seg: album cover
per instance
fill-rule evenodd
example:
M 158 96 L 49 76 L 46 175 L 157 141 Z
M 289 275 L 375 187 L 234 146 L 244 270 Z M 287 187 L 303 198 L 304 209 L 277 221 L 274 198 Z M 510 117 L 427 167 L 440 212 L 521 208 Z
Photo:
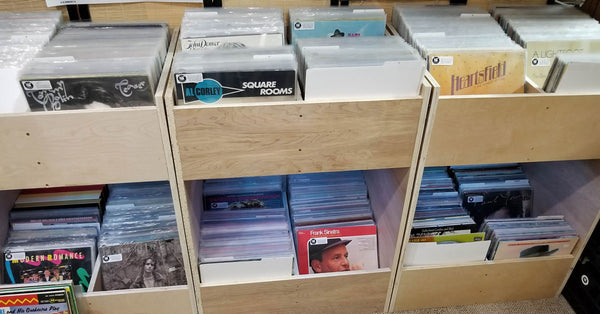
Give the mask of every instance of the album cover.
M 562 40 L 534 41 L 526 42 L 527 52 L 527 76 L 539 87 L 543 87 L 544 84 L 549 72 L 556 54 L 561 53 L 565 53 L 569 54 L 573 53 L 600 52 L 600 39 L 591 39 L 587 40 L 583 39 L 579 39 L 575 40 Z
M 98 249 L 101 256 L 101 265 L 103 284 L 105 290 L 158 287 L 178 285 L 184 285 L 187 283 L 183 266 L 183 259 L 180 244 L 177 238 L 172 238 L 143 242 L 129 243 L 125 243 L 118 245 L 102 246 Z
M 567 255 L 571 253 L 578 240 L 578 236 L 573 236 L 572 237 L 545 239 L 534 239 L 510 241 L 506 241 L 502 240 L 498 241 L 495 251 L 492 254 L 491 259 L 496 260 L 525 258 L 551 256 Z
M 365 269 L 378 269 L 377 229 L 373 223 L 369 225 L 340 227 L 334 228 L 320 228 L 316 226 L 312 229 L 308 229 L 296 230 L 299 274 L 305 274 L 333 272 Z
M 176 91 L 177 100 L 179 104 L 202 103 L 215 103 L 221 101 L 222 99 L 256 97 L 280 97 L 291 100 L 295 99 L 296 91 L 296 71 L 292 70 L 278 70 L 260 71 L 256 71 L 193 73 L 175 73 Z
M 209 195 L 204 195 L 204 210 L 235 210 L 258 209 L 274 209 L 285 208 L 283 192 L 279 190 L 265 192 L 221 194 Z
M 385 18 L 380 19 L 350 20 L 317 20 L 313 21 L 301 20 L 290 21 L 290 25 L 292 38 L 292 44 L 294 44 L 296 39 L 301 38 L 328 37 L 352 37 L 375 36 L 385 36 Z
M 116 74 L 107 76 L 73 77 L 68 76 L 47 78 L 21 78 L 20 83 L 28 103 L 32 111 L 49 111 L 92 108 L 145 106 L 154 106 L 154 84 L 149 75 L 120 75 Z
M 4 283 L 10 284 L 19 283 L 26 283 L 43 282 L 63 280 L 73 280 L 74 284 L 81 285 L 83 291 L 87 291 L 89 287 L 89 281 L 91 277 L 96 253 L 96 248 L 95 241 L 92 240 L 88 241 L 84 241 L 80 244 L 74 243 L 69 244 L 65 243 L 47 243 L 47 248 L 42 248 L 44 245 L 37 245 L 33 247 L 23 246 L 6 247 L 4 253 Z
M 429 71 L 441 87 L 441 95 L 499 94 L 523 93 L 525 81 L 525 51 L 521 49 L 500 50 L 496 51 L 487 49 L 483 50 L 463 50 L 451 49 L 444 51 L 440 49 L 429 53 L 427 60 Z
M 78 311 L 72 311 L 68 294 L 65 290 L 56 289 L 58 290 L 43 292 L 23 292 L 19 294 L 5 295 L 0 295 L 0 313 L 5 314 L 32 313 L 43 314 L 76 314 Z
M 190 51 L 206 49 L 218 49 L 241 48 L 277 47 L 284 45 L 284 37 L 282 33 L 273 33 L 271 34 L 257 34 L 237 35 L 194 38 L 181 38 L 180 42 L 183 51 Z
M 529 217 L 532 209 L 532 204 L 533 190 L 530 188 L 514 189 L 506 188 L 504 189 L 501 188 L 493 190 L 483 190 L 479 191 L 473 190 L 463 193 L 463 207 L 468 211 L 475 222 L 479 226 L 482 224 L 485 218 L 514 218 Z

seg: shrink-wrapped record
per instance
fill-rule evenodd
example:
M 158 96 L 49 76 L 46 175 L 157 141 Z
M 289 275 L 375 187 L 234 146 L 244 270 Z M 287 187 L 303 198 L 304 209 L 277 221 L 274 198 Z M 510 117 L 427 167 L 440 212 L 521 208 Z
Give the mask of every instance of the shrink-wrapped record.
M 60 29 L 57 34 L 39 54 L 21 71 L 19 79 L 23 91 L 31 109 L 48 111 L 57 110 L 91 108 L 145 106 L 154 105 L 154 93 L 166 54 L 168 39 L 168 27 L 163 23 L 83 23 L 81 24 L 68 24 Z
M 281 8 L 270 8 L 249 7 L 245 8 L 186 8 L 181 24 L 180 37 L 180 43 L 182 51 L 197 51 L 209 49 L 234 48 L 253 48 L 282 46 L 285 42 L 284 34 L 285 26 L 283 19 L 283 12 Z
M 290 44 L 295 44 L 296 40 L 300 38 L 327 37 L 353 37 L 376 36 L 383 36 L 385 32 L 386 15 L 384 10 L 380 7 L 374 6 L 363 6 L 359 7 L 311 7 L 289 8 L 289 21 L 291 36 Z
M 297 63 L 295 54 L 290 46 L 276 48 L 235 49 L 229 50 L 212 50 L 193 53 L 179 53 L 175 56 L 173 66 L 177 104 L 204 104 L 258 101 L 296 100 L 296 79 Z

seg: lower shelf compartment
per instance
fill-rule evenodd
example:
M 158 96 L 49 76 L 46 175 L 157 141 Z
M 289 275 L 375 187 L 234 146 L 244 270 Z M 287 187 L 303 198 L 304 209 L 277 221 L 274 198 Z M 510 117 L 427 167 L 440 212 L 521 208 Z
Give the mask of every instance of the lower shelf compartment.
M 204 285 L 200 288 L 204 313 L 347 313 L 371 313 L 383 311 L 390 280 L 391 271 L 387 268 L 372 272 L 333 273 L 322 275 L 306 275 L 291 279 L 261 282 L 220 285 Z
M 102 314 L 109 313 L 113 314 L 156 313 L 193 313 L 188 286 L 173 286 L 171 287 L 166 287 L 109 291 L 88 292 L 78 298 L 78 306 L 81 313 L 92 314 Z
M 573 255 L 568 256 L 521 261 L 510 261 L 470 264 L 458 266 L 434 267 L 420 267 L 404 268 L 399 278 L 398 293 L 395 304 L 391 304 L 393 311 L 483 303 L 490 303 L 553 297 L 559 294 L 564 280 L 568 275 L 574 259 Z

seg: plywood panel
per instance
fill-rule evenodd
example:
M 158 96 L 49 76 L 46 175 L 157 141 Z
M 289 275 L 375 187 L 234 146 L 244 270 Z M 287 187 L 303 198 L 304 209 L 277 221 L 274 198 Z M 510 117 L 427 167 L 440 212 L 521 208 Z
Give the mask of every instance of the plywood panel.
M 560 258 L 545 258 L 532 261 L 503 262 L 443 267 L 437 267 L 407 268 L 403 269 L 398 284 L 398 297 L 393 305 L 393 311 L 421 308 L 427 308 L 482 303 L 489 303 L 553 297 L 560 293 L 562 281 L 568 274 L 573 259 L 572 255 Z
M 297 102 L 277 105 L 262 104 L 232 107 L 179 107 L 175 109 L 175 120 L 177 131 L 177 144 L 180 150 L 184 179 L 229 177 L 365 169 L 406 167 L 411 165 L 413 151 L 422 103 L 422 99 L 403 100 L 318 103 Z
M 136 314 L 159 313 L 192 313 L 192 309 L 187 286 L 175 286 L 173 287 L 167 287 L 147 289 L 135 289 L 88 293 L 84 294 L 78 298 L 78 305 L 81 313 L 92 314 Z
M 377 224 L 378 232 L 379 267 L 391 267 L 396 251 L 396 246 L 399 232 L 403 232 L 403 218 L 405 213 L 403 211 L 406 198 L 409 197 L 411 191 L 407 188 L 409 171 L 406 167 L 401 169 L 365 171 L 365 177 L 369 191 L 369 196 Z
M 540 161 L 585 159 L 600 158 L 600 125 L 597 118 L 600 114 L 598 103 L 600 96 L 594 95 L 571 96 L 567 95 L 537 95 L 493 95 L 457 97 L 449 96 L 440 97 L 433 126 L 431 141 L 426 162 L 427 166 Z
M 219 286 L 205 286 L 201 288 L 203 310 L 205 314 L 218 313 L 341 313 L 345 314 L 354 313 L 371 313 L 383 311 L 390 273 L 389 269 L 373 273 L 361 273 L 325 276 L 306 276 L 296 279 L 256 283 L 238 284 L 231 284 Z
M 41 112 L 0 116 L 0 167 L 0 189 L 8 189 L 141 181 L 167 180 L 168 176 L 157 112 L 155 107 L 102 110 L 86 110 L 55 112 Z

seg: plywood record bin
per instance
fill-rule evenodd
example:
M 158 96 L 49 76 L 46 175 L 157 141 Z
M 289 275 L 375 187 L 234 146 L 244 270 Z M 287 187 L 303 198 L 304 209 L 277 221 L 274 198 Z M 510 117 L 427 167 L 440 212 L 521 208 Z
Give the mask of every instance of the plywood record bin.
M 163 96 L 167 78 L 164 74 L 158 84 L 154 98 L 156 106 L 121 108 L 75 110 L 51 112 L 33 112 L 0 114 L 0 176 L 0 237 L 3 243 L 8 231 L 8 214 L 21 189 L 157 181 L 170 181 L 176 213 L 180 213 L 171 148 L 169 142 Z M 103 291 L 99 260 L 97 260 L 94 272 L 89 280 L 89 290 L 78 297 L 79 309 L 85 313 L 147 313 L 155 311 L 164 312 L 192 313 L 195 309 L 190 300 L 190 290 L 187 285 L 128 290 Z M 19 4 L 3 2 L 1 9 L 9 11 L 24 10 L 28 11 L 47 10 L 44 1 L 28 1 Z M 166 74 L 174 52 L 171 48 L 164 69 Z M 184 237 L 180 236 L 181 244 L 185 245 Z M 185 267 L 189 270 L 189 265 L 185 259 Z
M 529 81 L 523 94 L 497 95 L 439 96 L 440 85 L 428 74 L 423 82 L 419 96 L 405 99 L 306 101 L 254 102 L 219 105 L 175 105 L 173 76 L 170 69 L 177 38 L 177 28 L 186 7 L 202 7 L 199 3 L 143 3 L 89 5 L 92 21 L 167 20 L 172 30 L 170 49 L 155 97 L 156 107 L 39 112 L 0 115 L 0 240 L 6 236 L 8 212 L 21 189 L 46 187 L 169 180 L 171 187 L 188 284 L 184 286 L 107 291 L 103 291 L 99 267 L 95 270 L 90 291 L 80 296 L 78 302 L 83 313 L 226 313 L 231 312 L 254 313 L 371 313 L 478 303 L 486 303 L 552 297 L 560 293 L 600 216 L 600 153 L 599 94 L 562 95 L 545 93 Z M 298 275 L 257 280 L 208 283 L 201 278 L 198 262 L 203 182 L 208 179 L 329 172 L 364 169 L 378 232 L 379 269 L 323 274 Z M 536 192 L 533 215 L 563 215 L 581 237 L 572 254 L 565 256 L 424 266 L 403 266 L 424 167 L 521 162 Z M 257 1 L 225 0 L 223 6 L 274 6 L 286 9 L 298 6 L 329 6 L 330 1 Z M 378 5 L 384 7 L 389 19 L 393 5 L 399 2 L 449 4 L 445 1 L 374 1 L 354 3 L 350 5 Z M 30 0 L 21 9 L 47 9 L 43 0 Z M 469 1 L 468 5 L 488 8 L 501 1 Z M 13 3 L 1 2 L 0 10 L 18 10 Z M 518 3 L 543 4 L 547 1 L 532 1 Z

